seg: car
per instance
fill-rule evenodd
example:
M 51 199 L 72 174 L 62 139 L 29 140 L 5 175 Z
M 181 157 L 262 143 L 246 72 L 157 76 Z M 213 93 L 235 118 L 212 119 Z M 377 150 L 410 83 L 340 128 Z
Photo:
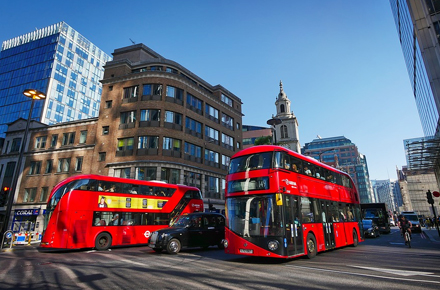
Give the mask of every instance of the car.
M 182 248 L 198 247 L 207 248 L 210 246 L 217 246 L 222 249 L 224 248 L 223 243 L 225 232 L 225 218 L 222 214 L 210 212 L 208 213 L 199 212 L 180 216 L 170 227 L 153 232 L 149 240 L 148 246 L 157 252 L 161 252 L 164 250 L 170 254 L 178 254 Z
M 411 228 L 411 232 L 416 233 L 414 232 L 419 232 L 419 234 L 422 230 L 417 213 L 413 211 L 406 211 L 400 213 L 405 216 L 411 223 L 412 224 Z
M 378 227 L 374 221 L 373 220 L 365 219 L 363 220 L 362 220 L 364 235 L 366 237 L 373 237 L 375 238 L 380 236 L 380 232 Z

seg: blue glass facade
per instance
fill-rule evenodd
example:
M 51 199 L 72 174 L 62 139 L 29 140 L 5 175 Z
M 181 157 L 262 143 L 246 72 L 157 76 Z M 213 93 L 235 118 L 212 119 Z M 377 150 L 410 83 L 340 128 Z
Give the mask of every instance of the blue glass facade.
M 47 97 L 44 101 L 36 101 L 31 119 L 50 125 L 62 122 L 84 119 L 98 116 L 102 89 L 101 81 L 104 71 L 103 67 L 110 57 L 64 22 L 61 22 L 53 25 L 3 42 L 0 54 L 0 137 L 4 137 L 7 125 L 21 117 L 27 119 L 30 110 L 31 100 L 23 95 L 23 90 L 32 88 L 46 93 Z
M 414 9 L 419 13 L 422 11 L 431 11 L 433 15 L 440 13 L 435 11 L 434 7 L 427 7 L 432 5 L 431 1 L 415 1 L 411 4 L 415 7 L 408 7 L 408 1 L 404 0 L 390 0 L 391 8 L 395 21 L 402 50 L 406 64 L 423 130 L 425 136 L 434 136 L 440 134 L 440 121 L 439 117 L 440 103 L 440 91 L 435 88 L 438 81 L 437 71 L 440 69 L 438 61 L 431 54 L 437 54 L 429 49 L 433 47 L 438 47 L 437 41 L 432 42 L 432 38 L 428 36 L 431 32 L 439 36 L 440 31 L 430 31 L 430 29 L 436 29 L 436 22 L 432 22 L 433 26 L 423 27 L 416 27 L 413 22 L 410 10 Z M 419 23 L 426 23 L 419 19 L 423 17 L 428 23 L 433 21 L 429 15 L 417 16 Z M 423 56 L 421 47 L 422 45 L 425 55 Z M 424 56 L 428 61 L 424 62 Z M 422 42 L 421 37 L 425 43 Z
M 335 137 L 316 139 L 309 143 L 305 143 L 305 145 L 302 149 L 302 154 L 312 157 L 322 162 L 335 167 L 350 174 L 357 187 L 360 197 L 362 203 L 374 202 L 374 195 L 371 184 L 366 157 L 358 152 L 356 145 L 349 139 L 343 136 Z

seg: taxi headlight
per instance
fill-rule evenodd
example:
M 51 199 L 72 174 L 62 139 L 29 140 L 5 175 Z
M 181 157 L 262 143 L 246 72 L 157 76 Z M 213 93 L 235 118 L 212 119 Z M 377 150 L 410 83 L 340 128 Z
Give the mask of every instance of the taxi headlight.
M 278 241 L 274 240 L 275 241 L 269 241 L 268 245 L 268 249 L 272 251 L 274 251 L 278 249 L 279 245 Z

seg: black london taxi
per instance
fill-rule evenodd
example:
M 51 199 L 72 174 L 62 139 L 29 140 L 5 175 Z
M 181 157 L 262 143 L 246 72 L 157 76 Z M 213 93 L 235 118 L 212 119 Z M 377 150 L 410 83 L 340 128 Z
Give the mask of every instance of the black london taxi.
M 207 213 L 199 212 L 180 216 L 171 227 L 163 229 L 153 232 L 150 237 L 148 246 L 158 253 L 164 250 L 171 254 L 177 254 L 182 248 L 197 247 L 207 248 L 210 246 L 218 246 L 219 248 L 223 248 L 223 242 L 225 234 L 225 218 L 222 214 L 216 213 Z

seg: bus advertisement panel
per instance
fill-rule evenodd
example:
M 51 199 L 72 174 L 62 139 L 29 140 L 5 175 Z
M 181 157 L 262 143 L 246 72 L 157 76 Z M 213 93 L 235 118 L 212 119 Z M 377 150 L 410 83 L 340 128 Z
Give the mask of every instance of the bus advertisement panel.
M 363 237 L 358 193 L 349 175 L 334 168 L 280 146 L 261 145 L 245 149 L 237 153 L 232 157 L 227 178 L 226 205 L 225 253 L 234 254 L 286 258 L 306 255 L 310 258 L 314 257 L 318 252 L 349 245 L 356 246 Z
M 147 244 L 151 232 L 167 227 L 182 214 L 203 211 L 203 202 L 199 188 L 180 185 L 169 184 L 158 181 L 145 181 L 94 175 L 78 175 L 66 179 L 55 186 L 50 195 L 45 214 L 44 232 L 40 246 L 43 249 L 66 249 L 93 248 L 100 250 L 105 250 L 112 246 Z

